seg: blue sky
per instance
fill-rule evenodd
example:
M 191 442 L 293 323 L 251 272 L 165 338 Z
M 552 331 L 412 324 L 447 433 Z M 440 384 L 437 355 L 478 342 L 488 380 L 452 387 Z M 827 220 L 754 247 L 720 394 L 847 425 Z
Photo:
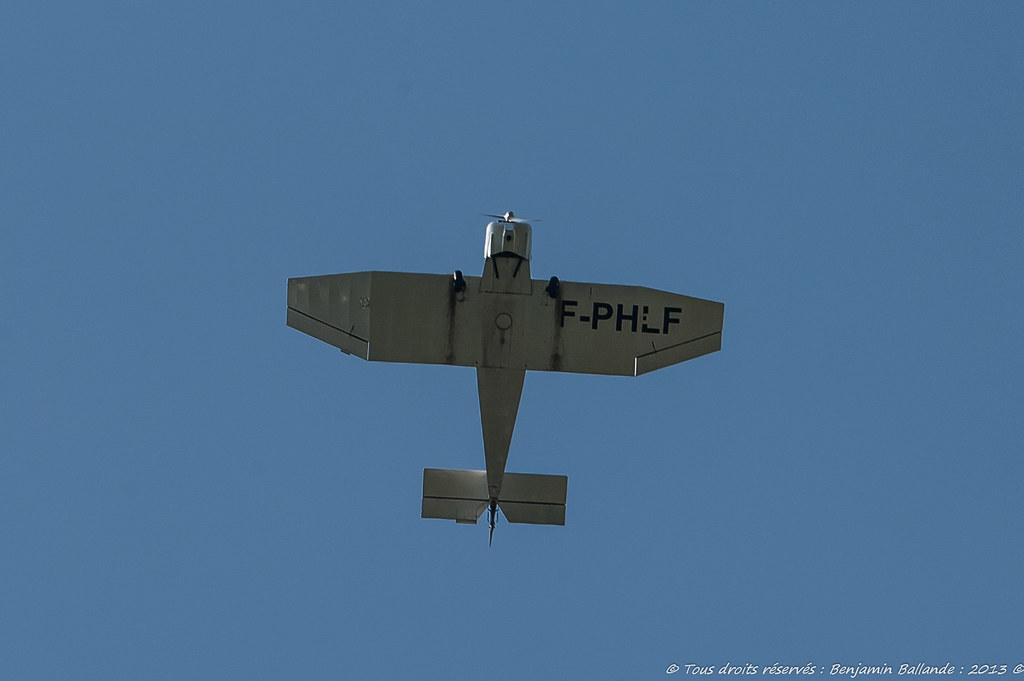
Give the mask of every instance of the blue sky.
M 831 665 L 835 664 L 1023 664 L 1022 361 L 1024 126 L 1024 11 L 1018 3 L 415 3 L 9 2 L 0 10 L 0 277 L 7 303 L 0 330 L 0 677 L 14 679 L 663 678 L 670 664 Z M 723 352 L 635 379 L 529 373 L 509 459 L 509 470 L 569 476 L 566 527 L 499 526 L 489 549 L 486 528 L 419 519 L 422 468 L 483 467 L 475 378 L 471 369 L 363 363 L 284 326 L 286 278 L 366 269 L 480 273 L 486 211 L 534 216 L 533 276 L 644 285 L 726 302 Z

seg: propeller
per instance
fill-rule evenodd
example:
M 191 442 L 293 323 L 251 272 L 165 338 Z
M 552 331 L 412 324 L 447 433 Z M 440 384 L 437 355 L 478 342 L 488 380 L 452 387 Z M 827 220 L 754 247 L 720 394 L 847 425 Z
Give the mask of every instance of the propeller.
M 523 223 L 538 222 L 541 220 L 533 220 L 525 218 L 516 217 L 511 210 L 502 215 L 494 214 L 482 214 L 488 217 L 492 217 L 508 223 Z

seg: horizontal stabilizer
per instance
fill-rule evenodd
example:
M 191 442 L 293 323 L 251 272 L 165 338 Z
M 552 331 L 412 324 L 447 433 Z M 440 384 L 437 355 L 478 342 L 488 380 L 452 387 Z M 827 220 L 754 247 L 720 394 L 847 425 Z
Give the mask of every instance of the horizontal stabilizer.
M 565 508 L 567 493 L 567 476 L 505 473 L 498 503 L 506 519 L 511 523 L 523 523 L 561 525 L 565 525 Z
M 488 505 L 486 471 L 431 469 L 424 469 L 423 486 L 422 518 L 453 519 L 460 523 L 476 523 Z
M 424 469 L 423 487 L 422 518 L 452 519 L 462 523 L 476 523 L 489 504 L 486 471 L 433 469 Z M 564 525 L 567 490 L 567 476 L 505 473 L 498 501 L 499 506 L 509 523 L 522 523 Z

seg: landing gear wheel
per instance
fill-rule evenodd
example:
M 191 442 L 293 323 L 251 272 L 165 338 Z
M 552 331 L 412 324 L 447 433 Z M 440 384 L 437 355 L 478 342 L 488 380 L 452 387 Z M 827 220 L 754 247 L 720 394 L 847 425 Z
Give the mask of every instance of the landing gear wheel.
M 467 284 L 461 270 L 457 270 L 454 272 L 453 279 L 452 288 L 455 293 L 460 293 L 466 290 Z

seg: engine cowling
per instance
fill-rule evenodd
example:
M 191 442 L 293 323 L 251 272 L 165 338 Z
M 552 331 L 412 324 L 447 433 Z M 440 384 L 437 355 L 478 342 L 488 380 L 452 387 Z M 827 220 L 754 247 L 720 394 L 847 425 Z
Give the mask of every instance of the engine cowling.
M 526 260 L 530 259 L 531 252 L 532 230 L 530 224 L 523 222 L 492 221 L 487 225 L 484 254 L 486 259 L 499 255 L 514 255 Z

